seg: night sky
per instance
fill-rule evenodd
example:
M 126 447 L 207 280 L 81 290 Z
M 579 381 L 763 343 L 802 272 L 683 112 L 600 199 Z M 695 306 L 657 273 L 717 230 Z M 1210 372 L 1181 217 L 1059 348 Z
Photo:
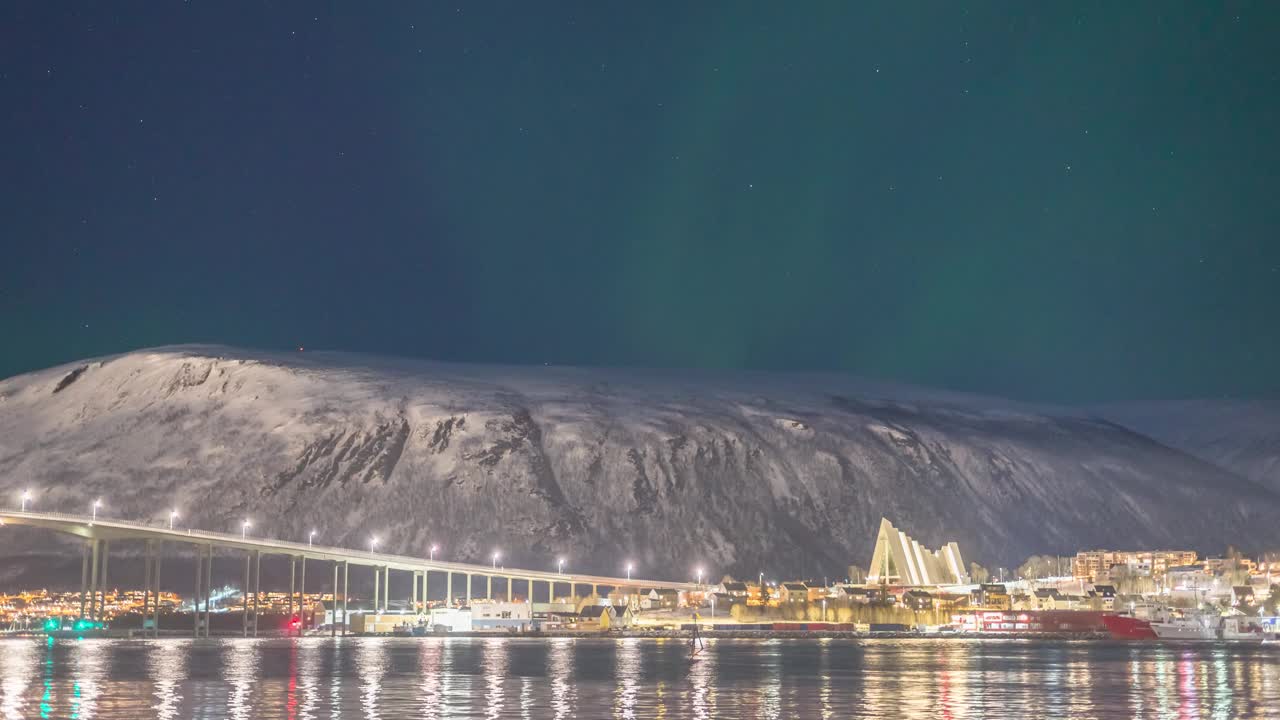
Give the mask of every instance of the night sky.
M 1280 2 L 722 3 L 156 2 L 7 2 L 0 14 L 0 377 L 88 356 L 176 342 L 213 342 L 271 349 L 337 349 L 461 361 L 827 371 L 1062 403 L 1277 392 L 1280 374 Z

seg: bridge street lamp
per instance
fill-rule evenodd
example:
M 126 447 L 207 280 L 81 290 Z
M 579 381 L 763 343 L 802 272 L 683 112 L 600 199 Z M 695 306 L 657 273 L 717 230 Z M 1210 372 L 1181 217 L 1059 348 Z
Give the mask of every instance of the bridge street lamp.
M 242 539 L 247 538 L 247 531 L 251 526 L 251 520 L 245 519 L 242 523 Z
M 626 572 L 628 582 L 632 579 L 632 572 L 634 567 L 634 563 L 628 562 L 626 566 Z
M 31 492 L 29 488 L 23 491 L 21 498 L 21 511 L 26 512 L 27 505 L 31 496 Z
M 96 518 L 98 510 L 102 503 L 101 498 L 94 500 L 92 507 L 92 513 L 91 524 L 96 522 Z
M 310 532 L 308 536 L 308 547 L 312 547 L 314 538 L 317 533 L 317 531 L 313 529 Z
M 179 514 L 178 509 L 174 508 L 169 515 L 168 529 L 172 531 L 174 527 L 175 520 L 179 518 Z
M 495 551 L 492 556 L 492 568 L 495 569 L 497 568 L 497 563 L 501 556 L 500 551 Z
M 561 557 L 557 559 L 557 573 L 563 576 L 563 571 L 565 562 L 565 558 Z
M 432 544 L 429 549 L 429 561 L 434 562 L 434 556 L 438 550 L 438 546 L 436 544 Z

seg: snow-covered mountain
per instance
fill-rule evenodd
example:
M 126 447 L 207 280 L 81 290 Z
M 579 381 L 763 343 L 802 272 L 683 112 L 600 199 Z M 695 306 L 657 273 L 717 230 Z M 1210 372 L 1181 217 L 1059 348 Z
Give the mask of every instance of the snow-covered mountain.
M 617 572 L 631 559 L 644 574 L 679 579 L 699 563 L 715 574 L 842 575 L 846 564 L 866 565 L 881 515 L 932 547 L 955 538 L 968 558 L 1009 567 L 1033 552 L 1073 552 L 1076 548 L 1182 546 L 1219 551 L 1227 544 L 1273 546 L 1280 540 L 1280 496 L 1243 478 L 1107 421 L 984 398 L 862 382 L 843 377 L 697 373 L 441 364 L 342 354 L 268 354 L 218 347 L 176 347 L 143 351 L 45 370 L 0 381 L 0 492 L 9 498 L 32 486 L 40 509 L 87 512 L 93 498 L 103 497 L 106 515 L 162 522 L 174 505 L 193 527 L 232 530 L 248 515 L 259 533 L 301 540 L 314 527 L 326 542 L 362 548 L 375 532 L 389 551 L 420 552 L 438 542 L 448 558 L 483 561 L 497 547 L 512 566 L 549 567 L 560 554 L 582 571 Z
M 1162 442 L 1225 468 L 1280 493 L 1280 400 L 1251 400 L 1222 398 L 1121 405 L 1105 407 L 1099 411 L 1106 416 Z

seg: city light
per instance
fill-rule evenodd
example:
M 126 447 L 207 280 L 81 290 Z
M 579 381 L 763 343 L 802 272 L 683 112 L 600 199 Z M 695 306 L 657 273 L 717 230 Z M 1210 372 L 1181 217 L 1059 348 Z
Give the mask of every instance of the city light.
M 700 586 L 703 582 L 704 571 L 701 566 L 696 569 L 697 582 Z
M 628 562 L 626 566 L 626 572 L 628 582 L 632 579 L 632 572 L 634 567 L 634 563 Z
M 96 521 L 97 514 L 98 510 L 102 503 L 101 498 L 94 500 L 92 507 L 92 516 L 91 523 Z
M 251 522 L 249 519 L 245 519 L 242 524 L 242 539 L 245 539 L 247 536 L 247 531 L 251 526 Z
M 308 538 L 308 546 L 311 547 L 313 546 L 313 540 L 318 531 L 314 530 L 310 531 Z
M 370 540 L 370 552 L 375 554 L 380 539 L 376 536 L 372 536 Z
M 557 572 L 562 575 L 564 567 L 565 561 L 564 557 L 557 558 Z
M 433 562 L 434 561 L 434 557 L 439 547 L 435 544 L 432 544 L 429 549 L 429 560 Z
M 169 530 L 173 530 L 174 526 L 175 520 L 179 518 L 179 513 L 176 508 L 171 511 L 169 515 Z
M 500 551 L 495 551 L 492 556 L 492 566 L 495 570 L 497 567 L 497 563 L 500 557 Z
M 28 489 L 23 491 L 21 498 L 21 511 L 26 513 L 27 505 L 31 496 L 31 491 Z

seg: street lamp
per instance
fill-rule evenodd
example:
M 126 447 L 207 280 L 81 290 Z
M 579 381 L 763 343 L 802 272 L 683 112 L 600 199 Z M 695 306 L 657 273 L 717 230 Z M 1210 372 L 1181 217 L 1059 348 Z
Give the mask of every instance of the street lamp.
M 563 575 L 563 571 L 565 560 L 562 556 L 557 561 L 558 566 L 557 573 Z
M 171 511 L 169 515 L 169 522 L 168 524 L 169 530 L 173 530 L 174 526 L 175 520 L 179 518 L 179 513 L 176 508 Z
M 102 503 L 101 498 L 95 500 L 92 506 L 92 517 L 91 522 L 96 522 L 97 512 Z
M 372 553 L 376 552 L 376 549 L 379 543 L 379 540 L 377 536 L 372 536 L 370 540 L 370 552 Z
M 23 491 L 21 498 L 21 511 L 26 513 L 26 507 L 30 499 L 31 493 L 29 489 Z
M 311 547 L 313 546 L 313 540 L 318 531 L 314 530 L 310 531 L 308 538 L 308 546 Z
M 429 549 L 429 561 L 434 561 L 434 556 L 438 550 L 438 546 L 436 544 L 432 544 Z
M 493 569 L 496 569 L 498 561 L 500 557 L 500 551 L 495 551 L 492 556 L 492 565 Z
M 634 566 L 632 562 L 627 562 L 626 569 L 627 579 L 629 582 L 632 578 L 632 573 Z
M 242 539 L 245 539 L 247 536 L 247 531 L 251 526 L 252 522 L 248 519 L 245 519 L 242 524 Z
M 698 567 L 696 570 L 697 581 L 700 586 L 703 582 L 704 571 L 702 567 Z

